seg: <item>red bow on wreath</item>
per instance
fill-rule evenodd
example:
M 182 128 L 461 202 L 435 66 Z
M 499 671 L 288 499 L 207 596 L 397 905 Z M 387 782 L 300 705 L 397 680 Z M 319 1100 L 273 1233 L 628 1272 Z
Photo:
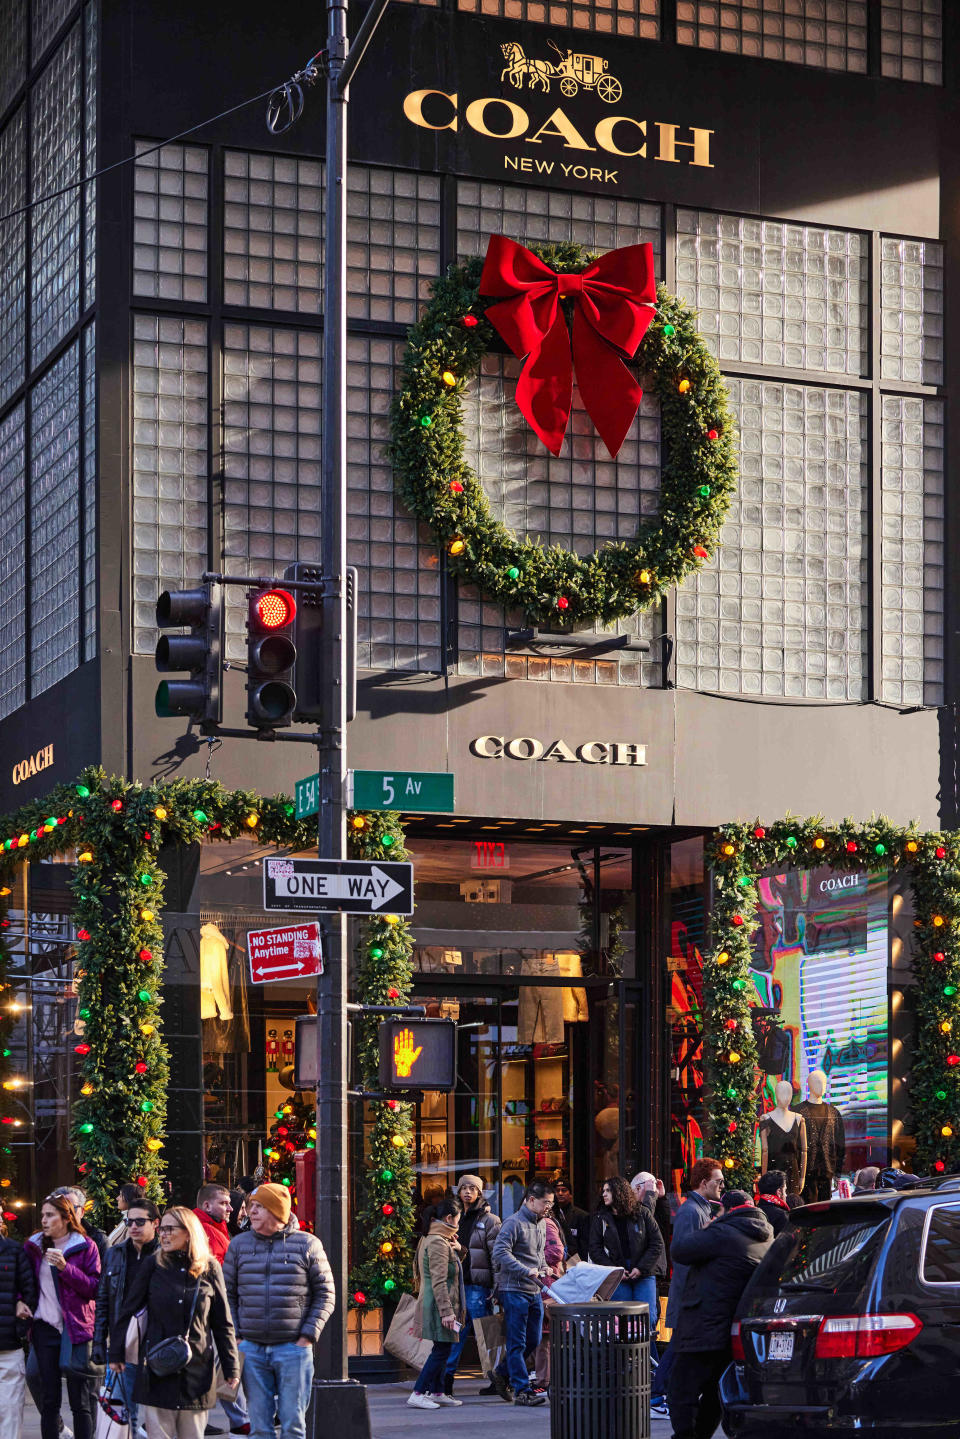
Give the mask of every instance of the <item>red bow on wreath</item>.
M 584 405 L 611 455 L 618 453 L 642 399 L 642 389 L 619 357 L 632 358 L 655 313 L 656 293 L 652 247 L 649 242 L 609 252 L 578 274 L 558 274 L 525 247 L 500 235 L 490 239 L 479 287 L 481 295 L 508 297 L 486 309 L 486 315 L 515 355 L 526 360 L 517 383 L 516 401 L 529 423 L 553 455 L 559 455 L 571 409 L 574 370 Z M 574 298 L 572 344 L 560 303 L 562 297 Z

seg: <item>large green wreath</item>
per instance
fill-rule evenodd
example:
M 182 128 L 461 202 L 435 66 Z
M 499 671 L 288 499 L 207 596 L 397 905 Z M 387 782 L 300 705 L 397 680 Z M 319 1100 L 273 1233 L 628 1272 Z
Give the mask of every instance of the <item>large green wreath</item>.
M 613 621 L 640 611 L 706 561 L 716 546 L 737 478 L 734 423 L 721 370 L 696 329 L 694 313 L 661 285 L 657 287 L 657 314 L 634 357 L 644 384 L 660 397 L 663 462 L 658 516 L 642 521 L 632 541 L 609 542 L 585 559 L 560 546 L 547 547 L 516 535 L 493 516 L 481 480 L 464 460 L 462 397 L 487 352 L 501 341 L 484 314 L 493 300 L 478 295 L 482 258 L 452 267 L 433 287 L 431 303 L 409 333 L 400 389 L 393 402 L 391 455 L 401 496 L 413 514 L 427 523 L 450 557 L 452 571 L 507 608 L 520 608 L 531 622 L 571 625 Z M 597 257 L 577 244 L 530 246 L 540 258 L 559 273 L 579 273 Z

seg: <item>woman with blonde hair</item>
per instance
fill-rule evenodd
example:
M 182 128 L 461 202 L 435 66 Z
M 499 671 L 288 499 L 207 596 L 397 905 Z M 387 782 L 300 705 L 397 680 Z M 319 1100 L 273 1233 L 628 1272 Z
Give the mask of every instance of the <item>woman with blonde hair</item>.
M 124 1341 L 129 1320 L 142 1309 L 146 1308 L 146 1328 L 140 1351 L 139 1371 L 134 1392 L 150 1439 L 202 1439 L 209 1411 L 217 1400 L 214 1357 L 214 1343 L 226 1387 L 237 1389 L 240 1371 L 237 1343 L 220 1265 L 213 1259 L 201 1224 L 189 1209 L 175 1205 L 164 1212 L 159 1227 L 160 1250 L 142 1261 L 124 1301 L 118 1322 L 110 1334 L 110 1368 L 119 1373 L 124 1370 Z

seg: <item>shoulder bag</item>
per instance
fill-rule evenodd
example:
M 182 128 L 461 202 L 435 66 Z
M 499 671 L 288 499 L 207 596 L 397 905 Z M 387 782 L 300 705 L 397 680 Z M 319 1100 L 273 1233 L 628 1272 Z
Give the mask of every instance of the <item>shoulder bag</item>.
M 199 1276 L 196 1281 L 193 1297 L 184 1332 L 158 1341 L 146 1348 L 145 1358 L 148 1368 L 157 1377 L 169 1377 L 183 1370 L 191 1359 L 191 1349 L 188 1337 L 196 1310 L 202 1276 Z

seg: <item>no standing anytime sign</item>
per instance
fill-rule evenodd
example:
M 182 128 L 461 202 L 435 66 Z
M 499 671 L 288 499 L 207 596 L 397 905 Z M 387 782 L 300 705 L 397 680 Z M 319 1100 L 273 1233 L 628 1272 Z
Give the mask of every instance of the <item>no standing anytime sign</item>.
M 313 922 L 288 927 L 249 932 L 247 938 L 251 978 L 254 983 L 264 983 L 319 974 L 323 969 L 319 924 Z

